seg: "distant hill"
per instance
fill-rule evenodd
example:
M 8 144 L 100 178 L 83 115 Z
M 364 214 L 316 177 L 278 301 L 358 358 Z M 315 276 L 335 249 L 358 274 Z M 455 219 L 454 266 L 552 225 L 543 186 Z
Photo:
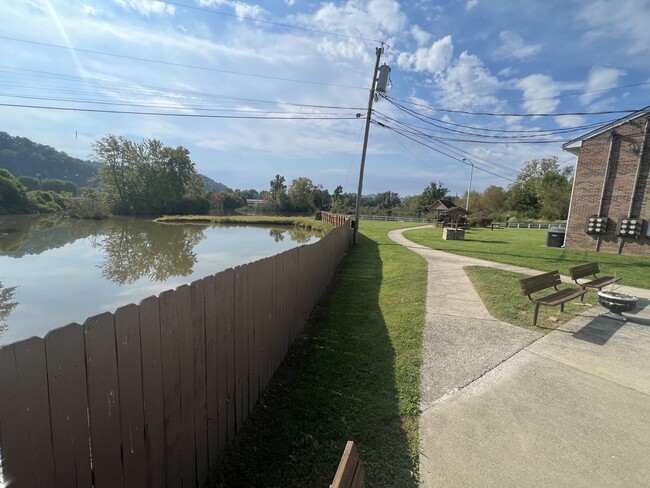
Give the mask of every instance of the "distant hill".
M 204 175 L 200 175 L 203 180 L 204 187 L 207 191 L 216 193 L 220 193 L 230 189 L 225 185 L 215 181 L 208 177 Z
M 88 179 L 92 178 L 97 172 L 97 167 L 94 163 L 69 156 L 64 152 L 58 151 L 51 147 L 33 142 L 29 139 L 21 137 L 13 137 L 6 133 L 0 131 L 0 168 L 6 168 L 14 177 L 25 176 L 46 179 L 57 179 L 70 181 L 78 187 L 86 186 Z
M 85 187 L 88 180 L 96 175 L 99 167 L 93 162 L 72 157 L 49 146 L 36 143 L 27 138 L 21 137 L 12 137 L 8 133 L 0 131 L 0 168 L 6 168 L 14 177 L 25 176 L 44 179 L 56 179 L 70 181 L 79 188 Z M 201 175 L 206 190 L 217 193 L 229 189 L 223 184 L 217 182 L 206 176 Z

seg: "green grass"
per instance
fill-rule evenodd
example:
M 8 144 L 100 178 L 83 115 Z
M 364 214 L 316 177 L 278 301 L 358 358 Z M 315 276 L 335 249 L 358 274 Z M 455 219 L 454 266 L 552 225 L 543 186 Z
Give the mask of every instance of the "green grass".
M 564 311 L 560 311 L 560 307 L 540 306 L 537 326 L 532 325 L 534 305 L 526 296 L 522 295 L 518 280 L 526 275 L 493 268 L 477 266 L 469 266 L 464 269 L 489 312 L 496 318 L 507 323 L 538 332 L 545 333 L 555 329 L 565 322 L 584 312 L 587 308 L 597 304 L 597 294 L 591 290 L 585 295 L 584 304 L 577 300 L 572 300 L 564 305 Z M 540 292 L 538 296 L 543 296 L 544 292 Z M 559 288 L 567 287 L 563 285 Z
M 405 235 L 408 239 L 431 248 L 486 260 L 526 267 L 542 271 L 551 271 L 557 269 L 562 275 L 569 276 L 569 268 L 577 265 L 595 261 L 599 263 L 601 274 L 623 276 L 622 285 L 644 288 L 650 288 L 650 258 L 591 251 L 584 251 L 560 248 L 546 247 L 547 229 L 467 229 L 464 241 L 447 241 L 442 239 L 442 229 L 438 228 L 408 231 Z
M 193 222 L 207 223 L 225 225 L 263 225 L 286 226 L 293 226 L 320 233 L 324 233 L 330 230 L 332 226 L 323 221 L 308 217 L 287 217 L 265 216 L 223 216 L 201 215 L 190 215 L 188 216 L 165 216 L 155 219 L 155 221 L 164 223 Z
M 367 487 L 418 487 L 418 450 L 419 386 L 426 289 L 426 262 L 422 258 L 388 239 L 387 231 L 408 225 L 403 223 L 362 222 L 359 241 L 344 260 L 330 289 L 312 315 L 304 334 L 298 338 L 246 426 L 213 474 L 211 487 L 327 487 L 332 480 L 347 440 L 355 440 L 367 472 Z

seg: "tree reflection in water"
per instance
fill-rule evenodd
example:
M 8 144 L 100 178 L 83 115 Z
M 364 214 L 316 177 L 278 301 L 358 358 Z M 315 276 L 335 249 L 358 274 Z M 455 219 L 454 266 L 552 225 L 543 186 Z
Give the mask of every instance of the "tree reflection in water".
M 130 284 L 145 276 L 154 281 L 163 282 L 173 276 L 187 276 L 191 274 L 197 258 L 193 250 L 196 245 L 205 238 L 204 230 L 207 225 L 159 224 L 138 230 L 138 221 L 133 221 L 125 225 L 110 226 L 105 234 L 94 239 L 93 246 L 102 250 L 104 254 L 104 260 L 99 266 L 104 277 L 118 284 Z
M 14 297 L 15 291 L 17 287 L 4 287 L 3 283 L 0 280 L 0 337 L 6 329 L 7 325 L 6 320 L 14 309 L 18 305 L 18 301 L 14 301 Z

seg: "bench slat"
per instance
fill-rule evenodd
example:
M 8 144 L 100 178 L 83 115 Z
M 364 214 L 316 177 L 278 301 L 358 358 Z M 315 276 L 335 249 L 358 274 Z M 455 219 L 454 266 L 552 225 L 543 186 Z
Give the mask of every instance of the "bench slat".
M 539 298 L 533 299 L 534 302 L 549 306 L 554 306 L 562 304 L 567 302 L 573 299 L 580 297 L 586 293 L 586 290 L 572 288 L 568 288 L 546 296 Z
M 598 274 L 600 272 L 598 263 L 594 262 L 573 267 L 569 269 L 571 277 L 574 281 L 581 278 Z
M 529 295 L 533 293 L 559 285 L 561 282 L 559 271 L 556 270 L 538 275 L 520 279 L 521 290 L 524 295 Z

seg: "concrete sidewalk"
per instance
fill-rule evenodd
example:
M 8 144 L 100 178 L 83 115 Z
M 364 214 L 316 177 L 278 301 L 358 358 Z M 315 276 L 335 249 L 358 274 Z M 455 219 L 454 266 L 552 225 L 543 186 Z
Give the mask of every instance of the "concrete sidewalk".
M 391 239 L 421 255 L 428 261 L 428 288 L 421 387 L 420 470 L 422 485 L 428 487 L 650 487 L 650 291 L 621 286 L 619 290 L 639 297 L 637 311 L 624 323 L 599 316 L 605 309 L 594 307 L 545 336 L 500 322 L 488 313 L 463 270 L 464 266 L 477 264 L 533 274 L 538 271 L 449 254 L 412 243 L 398 230 L 388 234 Z

